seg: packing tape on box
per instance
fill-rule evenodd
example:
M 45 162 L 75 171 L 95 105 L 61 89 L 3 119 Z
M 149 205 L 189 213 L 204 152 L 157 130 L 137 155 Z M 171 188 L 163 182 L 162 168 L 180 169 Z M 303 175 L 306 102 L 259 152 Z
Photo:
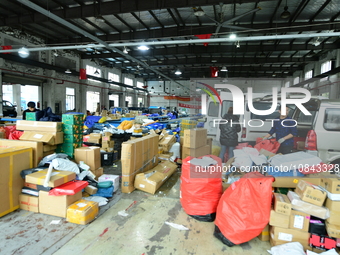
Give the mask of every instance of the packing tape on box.
M 70 175 L 68 174 L 63 174 L 61 170 L 59 173 L 59 171 L 57 172 L 52 172 L 51 177 L 55 176 L 56 175 L 57 175 L 64 178 L 64 183 L 68 182 L 68 178 L 66 178 Z M 38 179 L 38 183 L 36 184 L 43 185 L 46 178 L 46 175 L 36 178 Z

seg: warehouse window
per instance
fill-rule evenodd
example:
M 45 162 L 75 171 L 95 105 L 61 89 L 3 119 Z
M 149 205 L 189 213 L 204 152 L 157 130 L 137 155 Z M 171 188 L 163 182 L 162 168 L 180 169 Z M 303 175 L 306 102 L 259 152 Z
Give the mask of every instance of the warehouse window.
M 125 99 L 126 103 L 126 107 L 131 107 L 132 105 L 132 97 L 130 96 L 126 96 Z
M 120 76 L 117 74 L 116 74 L 109 72 L 108 75 L 108 80 L 110 80 L 116 82 L 120 82 Z
M 115 94 L 111 95 L 109 95 L 109 100 L 110 108 L 113 107 L 119 107 L 120 103 L 119 105 L 119 95 Z
M 66 111 L 75 110 L 75 90 L 74 88 L 70 88 L 66 87 Z
M 138 98 L 138 107 L 143 107 L 143 102 L 144 102 L 143 98 L 139 97 Z
M 87 91 L 86 102 L 87 111 L 88 109 L 91 112 L 95 112 L 100 101 L 100 96 L 99 92 Z
M 299 83 L 300 79 L 299 77 L 295 77 L 293 81 L 293 83 L 294 85 Z
M 133 86 L 133 80 L 129 78 L 125 77 L 124 80 L 124 84 L 128 85 Z
M 331 70 L 332 61 L 331 63 L 331 61 L 327 61 L 321 64 L 321 74 L 324 73 L 325 73 Z M 329 78 L 327 77 L 320 79 L 320 82 L 325 81 Z
M 305 78 L 306 80 L 312 78 L 313 76 L 313 70 L 310 70 L 305 73 Z
M 139 88 L 143 88 L 144 84 L 145 83 L 141 82 L 137 81 L 137 87 Z

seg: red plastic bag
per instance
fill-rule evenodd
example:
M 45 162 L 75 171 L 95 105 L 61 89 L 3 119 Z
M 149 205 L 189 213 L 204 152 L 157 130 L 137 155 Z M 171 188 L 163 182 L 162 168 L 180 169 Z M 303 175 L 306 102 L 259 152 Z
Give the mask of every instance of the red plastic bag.
M 88 186 L 88 182 L 86 181 L 71 181 L 56 187 L 49 191 L 49 195 L 57 196 L 66 195 L 73 195 L 77 193 L 83 189 L 87 186 Z
M 223 241 L 216 233 L 216 228 L 214 235 L 229 246 L 246 242 L 254 238 L 260 234 L 269 221 L 272 196 L 272 183 L 275 178 L 268 176 L 268 177 L 256 172 L 252 172 L 245 175 L 240 179 L 232 184 L 223 194 L 220 200 L 217 208 L 215 224 L 223 235 L 223 237 L 229 241 L 231 245 Z
M 257 138 L 257 142 L 255 146 L 253 147 L 256 148 L 259 152 L 262 149 L 264 149 L 273 153 L 276 153 L 278 150 L 280 146 L 280 143 L 275 140 L 277 139 L 272 139 L 262 140 L 261 138 Z
M 217 164 L 210 169 L 215 172 L 213 174 L 207 173 L 197 174 L 193 171 L 203 171 L 204 168 L 189 163 L 194 157 L 188 157 L 183 160 L 182 167 L 180 193 L 180 201 L 185 212 L 189 215 L 201 221 L 214 221 L 216 210 L 218 203 L 223 191 L 222 182 L 222 163 L 220 158 L 213 155 L 208 155 L 203 157 L 209 157 L 217 161 Z M 212 217 L 208 215 L 213 214 Z

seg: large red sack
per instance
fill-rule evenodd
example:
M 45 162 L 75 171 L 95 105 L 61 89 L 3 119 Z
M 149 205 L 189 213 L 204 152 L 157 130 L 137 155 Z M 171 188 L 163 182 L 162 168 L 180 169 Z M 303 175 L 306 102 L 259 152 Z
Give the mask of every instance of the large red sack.
M 189 215 L 198 220 L 210 222 L 214 220 L 217 206 L 223 191 L 222 182 L 222 163 L 219 157 L 212 155 L 208 155 L 203 157 L 209 157 L 217 161 L 217 164 L 209 169 L 215 169 L 213 173 L 200 173 L 196 174 L 195 170 L 203 172 L 201 167 L 189 163 L 194 157 L 188 157 L 183 161 L 182 166 L 180 193 L 180 201 L 185 212 Z
M 220 200 L 217 208 L 215 224 L 216 226 L 214 235 L 224 243 L 229 246 L 246 242 L 254 238 L 260 234 L 269 221 L 271 207 L 272 193 L 272 183 L 275 179 L 269 176 L 267 177 L 257 172 L 252 172 L 245 175 L 240 179 L 232 184 L 223 194 Z
M 259 152 L 262 149 L 264 149 L 273 153 L 276 153 L 278 150 L 280 146 L 280 143 L 275 140 L 277 139 L 272 139 L 262 140 L 262 138 L 256 140 L 257 144 L 253 147 L 256 148 Z

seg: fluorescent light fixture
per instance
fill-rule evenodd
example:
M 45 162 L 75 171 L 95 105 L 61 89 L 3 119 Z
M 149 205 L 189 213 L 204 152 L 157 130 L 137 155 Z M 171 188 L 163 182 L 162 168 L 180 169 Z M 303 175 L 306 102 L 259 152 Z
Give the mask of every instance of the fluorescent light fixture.
M 124 46 L 123 54 L 124 52 L 124 54 L 128 54 L 127 48 Z
M 69 74 L 72 73 L 70 69 L 66 69 L 68 70 L 65 70 L 65 73 Z
M 230 34 L 229 39 L 234 40 L 235 40 L 237 36 L 235 35 L 237 34 L 232 33 L 234 34 Z
M 146 45 L 145 45 L 138 46 L 138 49 L 141 50 L 146 51 L 144 50 L 149 50 L 149 46 L 148 48 Z
M 105 22 L 105 19 L 100 15 L 99 15 L 94 19 L 98 22 Z
M 27 48 L 25 47 L 23 47 L 19 49 L 18 53 L 20 57 L 25 58 L 29 56 L 29 52 Z
M 227 66 L 223 66 L 221 70 L 219 71 L 226 72 L 228 71 L 226 67 Z
M 177 75 L 181 75 L 182 73 L 179 69 L 175 71 L 176 76 Z

